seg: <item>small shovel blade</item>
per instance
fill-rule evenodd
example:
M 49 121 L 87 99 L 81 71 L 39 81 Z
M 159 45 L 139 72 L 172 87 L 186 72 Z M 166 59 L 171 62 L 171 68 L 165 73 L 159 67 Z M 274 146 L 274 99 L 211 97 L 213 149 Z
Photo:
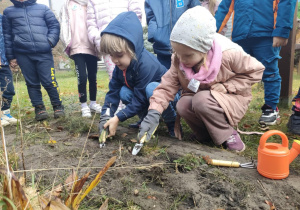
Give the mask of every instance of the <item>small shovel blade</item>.
M 136 143 L 132 151 L 132 155 L 137 155 L 143 146 L 143 143 Z

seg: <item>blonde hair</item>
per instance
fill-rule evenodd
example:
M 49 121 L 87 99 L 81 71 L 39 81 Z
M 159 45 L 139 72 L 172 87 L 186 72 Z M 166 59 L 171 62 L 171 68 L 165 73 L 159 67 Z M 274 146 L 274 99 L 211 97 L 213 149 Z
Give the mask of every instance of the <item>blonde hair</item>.
M 135 58 L 134 45 L 133 47 L 132 43 L 121 37 L 112 34 L 108 34 L 106 33 L 102 35 L 100 43 L 100 53 L 102 54 L 106 54 L 113 55 L 117 53 L 126 52 L 128 52 L 131 58 Z
M 217 0 L 209 0 L 209 8 L 208 9 L 213 16 L 215 16 L 215 9 L 217 2 Z

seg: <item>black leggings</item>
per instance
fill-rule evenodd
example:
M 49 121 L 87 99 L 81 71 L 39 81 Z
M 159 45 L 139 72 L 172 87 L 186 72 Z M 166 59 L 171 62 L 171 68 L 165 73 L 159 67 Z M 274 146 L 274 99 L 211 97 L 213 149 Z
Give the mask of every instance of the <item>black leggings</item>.
M 73 54 L 72 57 L 75 63 L 75 67 L 77 76 L 78 84 L 79 99 L 81 103 L 83 103 L 87 102 L 87 96 L 86 89 L 87 77 L 89 81 L 89 86 L 90 100 L 92 101 L 96 101 L 97 85 L 97 57 L 87 54 Z

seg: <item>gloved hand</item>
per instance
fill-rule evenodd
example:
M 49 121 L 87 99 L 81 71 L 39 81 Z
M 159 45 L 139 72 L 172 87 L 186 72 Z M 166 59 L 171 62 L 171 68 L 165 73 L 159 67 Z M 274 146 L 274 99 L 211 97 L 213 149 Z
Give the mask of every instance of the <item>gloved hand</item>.
M 111 119 L 112 118 L 108 115 L 103 115 L 100 117 L 99 127 L 99 131 L 100 135 L 103 129 L 104 129 L 104 125 L 107 121 Z
M 149 110 L 147 115 L 142 122 L 139 130 L 138 137 L 139 140 L 143 137 L 146 132 L 147 132 L 146 141 L 149 141 L 151 138 L 156 129 L 159 124 L 160 115 L 161 115 L 157 110 L 151 109 L 153 110 Z

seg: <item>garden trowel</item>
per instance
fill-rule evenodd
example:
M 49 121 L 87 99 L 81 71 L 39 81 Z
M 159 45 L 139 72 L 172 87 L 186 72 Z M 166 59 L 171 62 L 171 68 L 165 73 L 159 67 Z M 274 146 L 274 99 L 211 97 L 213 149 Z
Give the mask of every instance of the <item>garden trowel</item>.
M 105 128 L 107 129 L 103 129 L 100 135 L 99 140 L 100 146 L 99 144 L 100 148 L 101 148 L 105 147 L 105 143 L 109 132 L 109 127 Z M 110 108 L 107 108 L 105 114 L 106 115 L 110 116 Z
M 141 139 L 140 139 L 139 143 L 136 143 L 132 151 L 132 155 L 137 155 L 143 146 L 144 144 L 145 141 L 146 143 L 147 132 L 145 132 L 145 133 Z M 150 139 L 151 139 L 156 130 L 158 126 L 154 129 L 154 130 L 152 134 Z

